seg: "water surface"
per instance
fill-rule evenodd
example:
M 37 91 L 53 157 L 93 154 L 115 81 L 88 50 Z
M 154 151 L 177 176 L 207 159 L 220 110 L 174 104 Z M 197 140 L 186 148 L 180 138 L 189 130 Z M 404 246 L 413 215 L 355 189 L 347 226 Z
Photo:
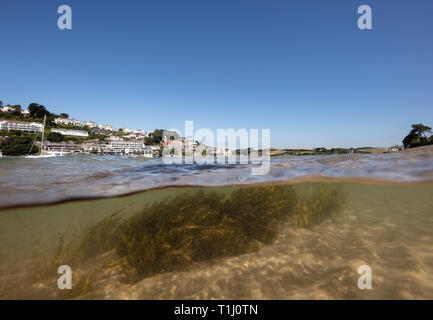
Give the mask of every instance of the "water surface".
M 346 155 L 307 157 L 280 157 L 272 159 L 270 175 L 253 177 L 250 173 L 251 165 L 164 165 L 160 160 L 128 159 L 119 157 L 81 156 L 40 160 L 18 159 L 0 159 L 0 199 L 3 207 L 14 206 L 0 211 L 0 298 L 9 299 L 35 298 L 42 299 L 86 298 L 111 299 L 433 299 L 433 200 L 432 155 L 424 149 L 417 152 L 377 155 Z M 134 281 L 128 281 L 118 264 L 100 266 L 105 261 L 114 261 L 116 254 L 115 247 L 99 252 L 79 263 L 70 260 L 70 267 L 82 277 L 95 270 L 90 288 L 75 296 L 67 296 L 57 288 L 57 269 L 49 266 L 47 278 L 39 279 L 33 269 L 35 247 L 39 256 L 50 262 L 59 244 L 59 235 L 67 243 L 77 235 L 117 212 L 126 219 L 135 215 L 151 204 L 168 202 L 172 199 L 200 190 L 228 197 L 239 188 L 273 187 L 279 185 L 292 187 L 301 199 L 317 188 L 343 190 L 344 206 L 329 218 L 308 227 L 298 227 L 290 219 L 280 225 L 275 239 L 267 243 L 259 243 L 257 250 L 200 261 L 194 261 L 186 267 L 151 274 Z M 373 290 L 359 290 L 357 267 L 367 264 L 373 269 Z M 90 196 L 103 198 L 47 204 L 65 199 Z M 238 211 L 242 213 L 249 200 Z M 157 187 L 162 189 L 145 191 Z
M 398 182 L 424 182 L 433 181 L 433 148 L 420 148 L 414 152 L 402 152 L 376 155 L 364 154 L 309 156 L 288 156 L 272 157 L 270 161 L 270 172 L 265 175 L 251 175 L 252 164 L 215 164 L 212 159 L 209 164 L 167 165 L 160 159 L 130 158 L 121 156 L 77 155 L 40 159 L 29 159 L 17 157 L 8 157 L 0 158 L 0 207 L 29 204 L 53 202 L 73 198 L 114 196 L 148 189 L 172 186 L 226 186 L 240 184 L 283 182 L 310 177 L 351 178 L 369 179 Z

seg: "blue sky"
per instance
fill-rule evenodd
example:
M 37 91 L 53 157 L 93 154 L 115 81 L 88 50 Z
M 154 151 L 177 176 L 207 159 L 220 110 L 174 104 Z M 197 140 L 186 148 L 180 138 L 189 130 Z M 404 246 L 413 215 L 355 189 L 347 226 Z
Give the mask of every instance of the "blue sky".
M 148 130 L 156 128 L 183 128 L 185 120 L 193 120 L 195 129 L 240 128 L 271 128 L 271 144 L 276 147 L 343 147 L 382 146 L 400 143 L 413 123 L 433 124 L 433 1 L 363 0 L 330 0 L 260 1 L 252 0 L 108 1 L 46 0 L 42 1 L 2 0 L 0 4 L 0 99 L 5 103 L 27 105 L 31 102 L 43 103 L 51 112 L 65 112 L 78 119 Z M 358 30 L 357 25 L 357 8 L 364 3 L 370 5 L 373 12 L 373 30 Z M 72 7 L 72 30 L 62 31 L 57 28 L 57 7 L 65 3 Z

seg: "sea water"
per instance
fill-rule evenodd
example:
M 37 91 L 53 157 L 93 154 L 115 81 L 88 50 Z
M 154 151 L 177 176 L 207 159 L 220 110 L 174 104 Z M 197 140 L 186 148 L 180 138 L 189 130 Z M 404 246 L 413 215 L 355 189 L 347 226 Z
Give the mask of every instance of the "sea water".
M 107 299 L 433 299 L 433 157 L 429 149 L 416 152 L 376 155 L 343 155 L 272 158 L 270 174 L 263 176 L 250 176 L 250 165 L 164 165 L 160 159 L 148 160 L 134 158 L 82 155 L 48 159 L 4 158 L 0 160 L 0 280 L 0 299 L 62 299 L 66 298 Z M 213 229 L 211 238 L 204 228 L 209 228 L 208 219 L 222 210 L 232 219 L 255 211 L 252 217 L 266 227 L 268 220 L 278 219 L 269 212 L 276 209 L 270 204 L 258 209 L 261 204 L 256 198 L 278 202 L 278 186 L 294 197 L 290 209 L 278 206 L 278 210 L 287 210 L 289 218 L 270 222 L 273 234 L 265 240 L 253 234 L 243 238 L 227 228 Z M 69 265 L 73 273 L 73 289 L 70 293 L 59 289 L 57 268 L 59 263 Z M 157 230 L 152 232 L 152 222 L 168 233 L 174 232 L 185 245 L 185 252 L 170 251 L 171 256 L 161 252 L 174 245 Z M 330 208 L 324 217 L 311 224 L 298 224 L 304 206 L 310 214 L 322 203 Z M 358 268 L 364 265 L 371 267 L 372 289 L 360 289 Z M 123 250 L 129 245 L 136 246 L 121 257 L 118 242 L 128 236 L 134 238 L 131 229 L 141 235 L 140 242 L 124 242 Z M 81 257 L 63 254 L 83 239 L 89 239 Z M 149 230 L 145 238 L 134 226 L 135 220 L 137 226 L 145 225 Z M 154 262 L 150 272 L 137 253 Z M 144 224 L 136 216 L 152 216 L 158 214 Z M 182 198 L 198 204 L 188 209 Z M 315 190 L 321 190 L 323 197 L 311 197 Z M 131 273 L 130 268 L 134 261 L 141 264 Z M 92 246 L 102 238 L 106 239 L 103 246 Z M 204 252 L 193 255 L 189 248 Z M 335 200 L 342 200 L 341 205 L 333 206 Z M 192 245 L 186 240 L 189 236 L 195 241 Z M 195 213 L 206 218 L 196 220 Z M 238 245 L 239 250 L 228 250 Z M 252 219 L 251 228 L 257 227 Z M 165 214 L 171 221 L 165 222 Z M 172 229 L 182 227 L 181 232 Z M 212 256 L 212 250 L 220 253 Z

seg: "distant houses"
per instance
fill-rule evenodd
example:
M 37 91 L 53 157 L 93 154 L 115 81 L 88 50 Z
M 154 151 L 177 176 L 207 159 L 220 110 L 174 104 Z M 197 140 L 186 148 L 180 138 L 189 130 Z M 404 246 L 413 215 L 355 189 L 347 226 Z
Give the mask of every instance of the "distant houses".
M 98 128 L 96 129 L 104 130 L 102 131 L 110 134 L 115 131 L 111 125 L 103 124 L 97 124 L 96 122 L 92 121 L 85 121 L 81 123 L 80 122 L 80 121 L 76 119 L 72 119 L 66 118 L 58 117 L 54 119 L 54 123 L 58 125 L 70 125 L 80 127 L 87 127 L 93 129 Z
M 85 121 L 81 124 L 84 126 L 86 126 L 90 128 L 94 128 L 96 127 L 96 123 L 92 121 Z
M 79 121 L 80 120 L 74 119 L 63 118 L 57 117 L 59 118 L 55 118 L 54 121 L 55 124 L 59 124 L 68 125 L 79 126 L 81 125 Z
M 71 119 L 59 117 L 54 119 L 54 123 L 58 125 L 70 125 L 80 127 L 87 127 L 91 129 L 93 133 L 102 134 L 110 136 L 115 132 L 119 133 L 123 133 L 125 138 L 134 139 L 142 139 L 149 136 L 151 132 L 147 132 L 143 130 L 139 129 L 133 131 L 132 129 L 127 127 L 121 129 L 114 129 L 111 125 L 103 124 L 98 124 L 93 121 L 85 121 L 81 123 L 76 119 Z
M 137 137 L 133 134 L 128 134 L 130 135 L 124 135 L 123 138 L 136 140 Z
M 404 149 L 404 146 L 395 145 L 390 147 L 385 148 L 385 153 L 396 152 L 400 151 Z
M 18 112 L 22 115 L 27 116 L 29 115 L 29 111 L 24 109 L 21 109 L 21 106 L 13 106 L 8 105 L 0 107 L 0 111 L 3 112 L 12 112 L 16 111 Z
M 97 127 L 94 128 L 90 131 L 97 134 L 100 134 L 109 136 L 113 133 L 112 132 L 107 130 L 101 129 Z
M 147 158 L 151 158 L 155 155 L 159 156 L 159 152 L 158 152 L 155 154 L 154 150 L 155 149 L 150 146 L 145 146 L 143 150 L 143 156 Z
M 0 121 L 0 128 L 1 130 L 10 131 L 14 131 L 37 132 L 42 132 L 44 126 L 40 123 L 32 122 L 28 122 L 12 120 L 2 120 L 4 121 Z
M 84 137 L 88 137 L 88 133 L 87 131 L 79 130 L 58 129 L 57 129 L 51 129 L 51 132 L 56 132 L 66 136 L 71 136 Z
M 111 125 L 105 124 L 98 124 L 93 121 L 87 121 L 81 122 L 77 119 L 68 118 L 60 116 L 53 119 L 55 125 L 65 126 L 86 127 L 90 128 L 93 133 L 106 135 L 111 137 L 115 133 L 123 133 L 124 138 L 136 140 L 143 139 L 146 137 L 149 137 L 150 133 L 145 131 L 141 129 L 132 130 L 131 128 L 125 127 L 121 129 L 114 129 Z M 87 137 L 85 131 L 79 130 L 68 130 L 61 127 L 58 129 L 54 129 L 50 131 L 60 133 L 64 135 L 75 136 Z M 17 109 L 13 106 L 8 105 L 0 107 L 0 111 L 7 112 L 12 112 L 18 110 L 23 115 L 29 115 L 29 110 L 20 110 L 20 108 Z M 112 140 L 124 140 L 121 138 L 115 139 Z M 16 125 L 15 127 L 24 127 L 22 126 Z M 30 132 L 36 132 L 35 130 Z M 20 121 L 16 121 L 17 123 Z
M 58 152 L 64 152 L 72 154 L 77 153 L 82 153 L 85 151 L 83 145 L 84 144 L 75 144 L 71 141 L 67 142 L 58 143 L 52 142 L 44 142 L 45 150 L 49 151 Z M 38 143 L 39 147 L 40 146 L 42 144 Z
M 112 134 L 109 138 L 110 141 L 123 141 L 123 138 L 119 136 L 113 135 Z
M 134 134 L 137 136 L 143 136 L 143 138 L 146 134 L 147 133 L 143 130 L 139 130 L 141 129 L 137 130 L 134 130 Z
M 14 110 L 11 106 L 7 105 L 8 106 L 2 106 L 0 109 L 0 111 L 5 112 L 12 112 Z
M 3 114 L 3 119 L 0 119 L 0 131 L 20 131 L 32 133 L 40 133 L 49 130 L 53 133 L 57 133 L 70 138 L 63 138 L 56 135 L 51 135 L 44 143 L 46 150 L 55 151 L 64 151 L 71 153 L 130 154 L 141 155 L 147 157 L 160 156 L 161 149 L 166 148 L 180 150 L 184 153 L 189 153 L 199 145 L 191 139 L 186 139 L 177 135 L 171 136 L 169 141 L 165 136 L 162 142 L 160 137 L 162 130 L 156 128 L 154 132 L 150 132 L 140 129 L 133 129 L 126 127 L 119 129 L 114 129 L 111 125 L 103 124 L 98 124 L 93 121 L 85 121 L 81 123 L 78 119 L 72 119 L 66 114 L 62 113 L 58 115 L 48 112 L 45 107 L 33 103 L 31 107 L 32 116 L 40 122 L 43 115 L 47 115 L 46 127 L 41 123 L 34 122 L 30 117 L 30 111 L 21 109 L 21 105 L 14 105 L 0 106 L 0 110 Z M 0 139 L 7 139 L 9 135 L 2 132 Z M 212 149 L 213 152 L 206 152 L 207 155 L 222 153 Z M 73 137 L 79 137 L 85 139 L 77 139 Z M 39 108 L 36 110 L 34 105 Z
M 54 123 L 60 125 L 68 125 L 86 127 L 92 128 L 90 129 L 97 128 L 103 130 L 105 131 L 103 132 L 110 132 L 110 133 L 114 131 L 112 126 L 111 125 L 101 124 L 96 124 L 96 122 L 92 121 L 85 121 L 81 123 L 80 122 L 79 120 L 75 119 L 63 118 L 59 117 L 54 119 Z
M 111 142 L 109 146 L 108 146 L 111 151 L 117 153 L 139 153 L 143 151 L 145 147 L 143 142 L 139 141 L 129 141 L 119 140 L 121 141 L 115 140 L 111 140 Z
M 99 127 L 97 128 L 104 130 L 112 132 L 113 130 L 112 126 L 111 125 L 107 125 L 101 124 L 97 126 Z
M 69 136 L 70 138 L 56 140 L 56 135 L 52 135 L 52 139 L 44 143 L 46 150 L 53 151 L 60 151 L 70 153 L 124 154 L 131 154 L 140 155 L 148 158 L 160 156 L 163 149 L 168 149 L 171 156 L 177 156 L 181 155 L 190 156 L 197 150 L 208 157 L 217 156 L 230 156 L 234 155 L 231 151 L 224 148 L 211 147 L 203 145 L 203 151 L 198 148 L 199 144 L 191 138 L 185 138 L 178 136 L 168 139 L 165 136 L 162 141 L 153 140 L 153 135 L 140 129 L 129 132 L 126 130 L 115 132 L 111 126 L 91 124 L 96 126 L 90 130 L 88 124 L 85 130 L 78 130 L 82 127 L 73 128 L 57 127 L 52 124 L 47 129 L 54 133 L 58 133 L 64 136 Z M 40 123 L 26 121 L 10 120 L 0 120 L 0 129 L 3 131 L 21 131 L 33 133 L 40 133 L 44 131 L 44 125 Z M 59 120 L 54 123 L 62 125 L 71 125 L 76 126 L 78 120 L 74 119 L 58 118 L 54 118 Z M 72 137 L 85 138 L 83 139 L 77 139 Z M 145 137 L 149 137 L 149 139 L 144 140 Z

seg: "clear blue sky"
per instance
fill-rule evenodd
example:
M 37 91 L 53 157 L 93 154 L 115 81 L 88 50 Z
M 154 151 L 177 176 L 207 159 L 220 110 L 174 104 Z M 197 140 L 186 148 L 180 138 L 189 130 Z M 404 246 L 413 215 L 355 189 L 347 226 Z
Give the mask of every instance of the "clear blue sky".
M 412 123 L 433 124 L 433 1 L 359 0 L 298 0 L 290 1 L 222 0 L 84 1 L 80 0 L 44 1 L 1 0 L 0 5 L 0 101 L 27 107 L 30 102 L 43 103 L 51 112 L 66 112 L 73 118 L 148 130 L 156 128 L 183 128 L 184 120 L 192 120 L 197 128 L 270 128 L 272 145 L 278 147 L 382 146 L 400 143 Z M 357 7 L 362 4 L 371 5 L 373 12 L 373 30 L 360 31 L 357 27 Z M 57 28 L 57 7 L 65 3 L 72 7 L 72 30 L 62 31 Z

